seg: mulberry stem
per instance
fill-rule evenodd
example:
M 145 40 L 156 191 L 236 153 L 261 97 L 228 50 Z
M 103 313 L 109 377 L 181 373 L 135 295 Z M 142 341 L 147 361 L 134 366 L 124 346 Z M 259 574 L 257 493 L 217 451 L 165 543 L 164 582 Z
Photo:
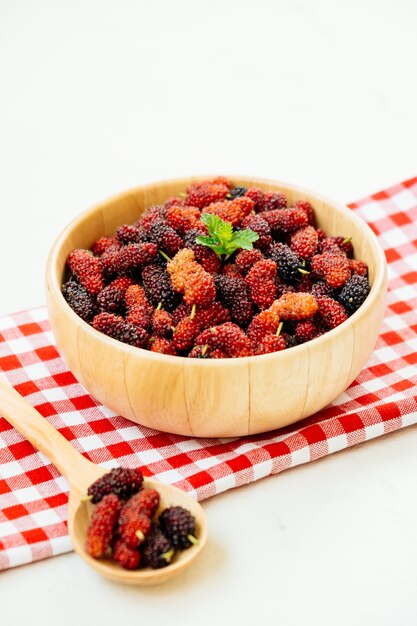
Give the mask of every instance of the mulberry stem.
M 187 537 L 190 542 L 194 545 L 197 545 L 199 543 L 198 539 L 194 536 L 190 534 L 188 534 Z
M 162 257 L 169 262 L 171 261 L 171 258 L 167 255 L 161 250 L 159 250 L 159 252 Z

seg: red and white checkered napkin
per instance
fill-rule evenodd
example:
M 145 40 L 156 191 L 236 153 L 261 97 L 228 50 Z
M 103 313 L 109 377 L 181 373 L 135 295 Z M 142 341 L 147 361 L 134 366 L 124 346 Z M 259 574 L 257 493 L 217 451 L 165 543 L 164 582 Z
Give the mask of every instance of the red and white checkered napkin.
M 144 466 L 146 474 L 176 485 L 201 499 L 321 457 L 417 422 L 417 204 L 417 177 L 350 205 L 354 210 L 373 227 L 385 251 L 389 266 L 390 285 L 385 320 L 377 346 L 366 367 L 346 392 L 337 398 L 333 404 L 311 418 L 290 427 L 261 435 L 226 440 L 194 439 L 157 432 L 137 425 L 113 413 L 90 397 L 67 369 L 55 348 L 44 307 L 0 318 L 0 368 L 17 390 L 24 397 L 87 458 L 108 468 L 121 464 L 127 466 Z M 53 465 L 0 416 L 0 570 L 72 550 L 66 526 L 67 484 Z

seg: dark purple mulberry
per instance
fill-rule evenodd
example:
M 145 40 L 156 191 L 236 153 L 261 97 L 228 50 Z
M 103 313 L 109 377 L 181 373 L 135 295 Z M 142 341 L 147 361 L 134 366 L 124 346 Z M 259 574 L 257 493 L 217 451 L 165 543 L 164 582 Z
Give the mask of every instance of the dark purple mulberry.
M 171 541 L 174 548 L 181 549 L 185 549 L 198 542 L 196 537 L 195 520 L 194 516 L 187 510 L 179 506 L 174 506 L 164 510 L 159 518 L 159 523 L 164 534 Z
M 74 312 L 84 320 L 88 322 L 91 321 L 95 313 L 95 307 L 94 298 L 87 291 L 87 290 L 74 280 L 70 280 L 64 284 L 62 288 L 62 292 L 65 299 Z
M 139 468 L 133 469 L 118 467 L 105 474 L 89 486 L 87 494 L 92 497 L 92 502 L 96 504 L 106 495 L 112 493 L 125 500 L 129 498 L 141 488 L 143 481 L 143 474 Z
M 349 314 L 351 314 L 357 310 L 364 302 L 369 294 L 370 290 L 370 286 L 367 277 L 355 274 L 350 278 L 348 279 L 338 295 L 339 302 L 345 307 Z
M 162 531 L 158 525 L 153 524 L 147 536 L 145 541 L 141 547 L 141 551 L 143 558 L 143 563 L 148 566 L 154 569 L 158 569 L 169 565 L 175 552 L 172 544 Z
M 248 325 L 252 318 L 253 312 L 253 306 L 249 297 L 245 281 L 242 279 L 221 275 L 215 276 L 215 285 L 219 301 L 229 310 L 233 321 L 242 326 Z
M 144 268 L 142 275 L 143 287 L 148 298 L 155 307 L 161 302 L 164 309 L 171 311 L 181 302 L 181 296 L 174 292 L 169 276 L 163 268 L 157 265 L 152 264 Z

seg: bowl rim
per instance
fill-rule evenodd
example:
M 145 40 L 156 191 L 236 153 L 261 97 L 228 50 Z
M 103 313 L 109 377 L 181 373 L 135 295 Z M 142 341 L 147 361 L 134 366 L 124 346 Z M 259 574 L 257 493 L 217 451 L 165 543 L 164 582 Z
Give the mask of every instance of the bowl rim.
M 52 287 L 74 322 L 92 337 L 125 354 L 148 359 L 166 364 L 170 362 L 187 367 L 215 367 L 220 363 L 224 367 L 257 363 L 266 363 L 270 360 L 283 359 L 288 355 L 288 350 L 244 357 L 228 357 L 221 359 L 192 359 L 182 356 L 167 355 L 125 344 L 98 331 L 76 314 L 68 304 L 63 296 L 57 273 L 57 257 L 63 243 L 78 224 L 104 206 L 158 185 L 181 184 L 185 187 L 192 183 L 216 177 L 212 174 L 158 180 L 123 191 L 81 212 L 64 227 L 55 240 L 48 254 L 45 271 L 45 282 L 47 290 Z M 254 186 L 258 184 L 278 186 L 311 196 L 318 201 L 330 205 L 347 217 L 360 229 L 364 230 L 372 247 L 377 259 L 376 273 L 368 296 L 363 304 L 342 324 L 318 337 L 302 344 L 291 347 L 291 355 L 332 341 L 362 319 L 378 297 L 385 285 L 387 269 L 385 256 L 376 236 L 368 224 L 344 204 L 337 202 L 310 189 L 280 180 L 239 175 L 235 174 L 228 176 L 231 180 L 246 181 Z

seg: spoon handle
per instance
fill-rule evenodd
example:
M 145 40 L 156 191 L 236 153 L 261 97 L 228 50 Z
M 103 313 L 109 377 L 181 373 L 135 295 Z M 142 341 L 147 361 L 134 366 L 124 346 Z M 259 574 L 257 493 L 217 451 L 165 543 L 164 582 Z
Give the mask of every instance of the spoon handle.
M 38 449 L 47 456 L 72 486 L 84 491 L 87 485 L 94 481 L 102 471 L 101 469 L 86 459 L 35 409 L 0 375 L 0 414 Z

